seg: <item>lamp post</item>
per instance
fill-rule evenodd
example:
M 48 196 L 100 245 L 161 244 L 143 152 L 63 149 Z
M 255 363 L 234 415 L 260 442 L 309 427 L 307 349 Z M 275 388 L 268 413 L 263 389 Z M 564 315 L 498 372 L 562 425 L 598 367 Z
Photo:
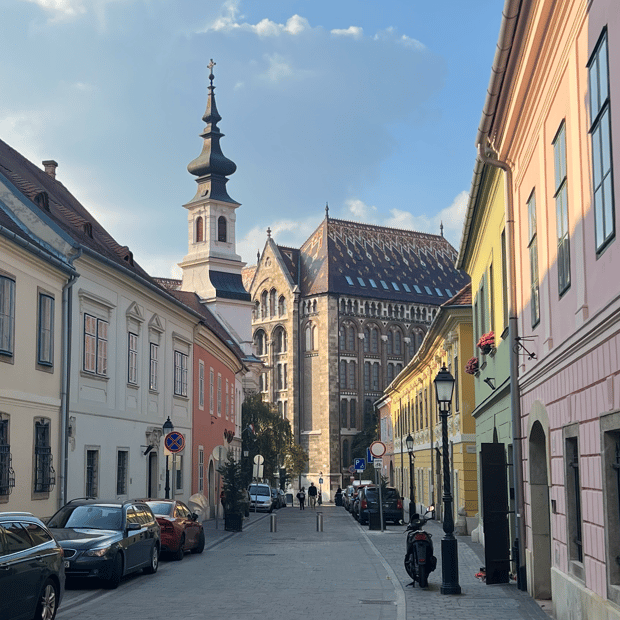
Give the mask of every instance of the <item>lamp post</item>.
M 412 515 L 416 512 L 415 503 L 415 497 L 414 482 L 413 465 L 414 459 L 413 452 L 414 442 L 413 438 L 410 433 L 405 440 L 409 457 L 410 491 L 409 514 L 409 518 L 411 521 Z
M 166 467 L 165 490 L 165 499 L 170 499 L 170 483 L 169 460 L 169 456 L 170 455 L 166 454 Z M 173 424 L 169 416 L 163 426 L 164 437 L 174 430 Z
M 444 365 L 434 380 L 437 401 L 442 424 L 443 494 L 442 498 L 443 504 L 443 527 L 445 535 L 441 542 L 442 558 L 442 584 L 440 590 L 441 594 L 461 594 L 461 588 L 458 582 L 458 558 L 457 541 L 454 535 L 453 502 L 451 491 L 451 473 L 449 469 L 448 439 L 447 418 L 450 412 L 453 391 L 455 382 L 454 378 Z

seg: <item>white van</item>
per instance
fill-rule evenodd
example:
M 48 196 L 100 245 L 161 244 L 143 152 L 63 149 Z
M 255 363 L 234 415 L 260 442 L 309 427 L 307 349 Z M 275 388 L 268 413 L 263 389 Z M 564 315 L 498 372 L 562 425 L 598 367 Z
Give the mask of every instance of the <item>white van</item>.
M 253 483 L 247 488 L 250 495 L 250 509 L 256 511 L 263 511 L 271 513 L 273 510 L 271 487 L 267 484 L 263 483 Z

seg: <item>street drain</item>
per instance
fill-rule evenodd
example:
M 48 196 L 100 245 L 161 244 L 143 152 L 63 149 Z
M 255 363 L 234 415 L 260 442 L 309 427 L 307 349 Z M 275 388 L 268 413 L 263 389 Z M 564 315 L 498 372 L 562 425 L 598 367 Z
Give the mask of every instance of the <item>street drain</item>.
M 370 604 L 389 605 L 393 605 L 395 601 L 375 600 L 360 600 L 360 604 Z

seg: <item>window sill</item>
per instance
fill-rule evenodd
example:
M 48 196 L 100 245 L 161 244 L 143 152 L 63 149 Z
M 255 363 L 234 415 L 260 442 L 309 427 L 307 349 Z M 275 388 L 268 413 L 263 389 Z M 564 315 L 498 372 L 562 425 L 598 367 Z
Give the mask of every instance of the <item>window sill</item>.
M 9 364 L 14 365 L 15 363 L 14 359 L 14 355 L 8 353 L 0 352 L 0 362 Z
M 569 572 L 572 576 L 581 581 L 585 583 L 585 571 L 584 564 L 578 561 L 574 560 L 569 560 Z
M 53 365 L 43 364 L 37 362 L 35 365 L 36 370 L 50 374 L 54 374 L 54 369 Z
M 139 390 L 139 387 L 141 387 L 137 384 L 127 382 L 127 387 L 135 390 Z
M 187 395 L 177 394 L 173 394 L 173 397 L 176 399 L 187 401 L 189 400 L 189 397 Z
M 80 371 L 80 376 L 84 378 L 88 378 L 104 382 L 108 382 L 110 378 L 108 376 L 104 375 L 100 375 L 83 370 Z

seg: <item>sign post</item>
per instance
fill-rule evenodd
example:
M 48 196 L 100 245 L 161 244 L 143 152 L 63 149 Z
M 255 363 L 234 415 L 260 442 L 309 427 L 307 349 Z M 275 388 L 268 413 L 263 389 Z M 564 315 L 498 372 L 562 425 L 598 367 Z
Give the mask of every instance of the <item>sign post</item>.
M 182 433 L 173 430 L 166 435 L 164 441 L 164 451 L 166 455 L 166 478 L 165 495 L 166 499 L 170 499 L 170 477 L 168 463 L 169 455 L 172 455 L 172 497 L 174 500 L 175 490 L 175 476 L 176 454 L 184 450 L 185 444 L 185 439 Z

